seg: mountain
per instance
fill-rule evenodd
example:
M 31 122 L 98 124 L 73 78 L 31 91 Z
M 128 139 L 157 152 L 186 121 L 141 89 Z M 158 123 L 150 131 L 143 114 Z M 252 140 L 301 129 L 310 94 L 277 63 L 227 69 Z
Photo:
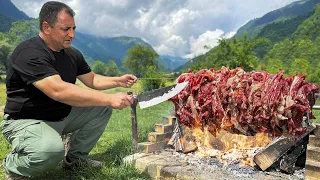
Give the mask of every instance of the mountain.
M 0 13 L 0 32 L 8 32 L 11 27 L 12 27 L 12 22 L 16 21 L 15 20 Z
M 117 37 L 99 37 L 76 31 L 76 37 L 71 44 L 82 52 L 87 62 L 91 65 L 97 60 L 99 60 L 107 64 L 109 60 L 114 60 L 119 67 L 122 68 L 122 62 L 127 54 L 127 50 L 131 48 L 136 45 L 150 46 L 153 49 L 151 45 L 145 42 L 141 39 L 136 37 L 129 37 L 125 36 Z M 21 41 L 37 35 L 39 30 L 38 20 L 29 18 L 26 14 L 19 10 L 12 4 L 10 0 L 0 0 L 0 32 L 8 32 L 12 26 L 12 22 L 18 21 L 14 26 L 10 31 L 11 35 L 10 39 L 17 39 L 16 41 L 20 42 Z M 166 71 L 171 71 L 178 67 L 182 65 L 187 61 L 180 57 L 168 56 L 160 56 L 157 60 Z M 18 20 L 28 20 L 26 21 L 20 21 Z
M 264 27 L 272 23 L 280 23 L 284 22 L 289 21 L 300 16 L 300 17 L 304 17 L 304 19 L 308 18 L 312 13 L 317 4 L 320 3 L 320 0 L 300 0 L 302 1 L 297 1 L 285 6 L 281 8 L 270 12 L 259 18 L 254 19 L 245 24 L 244 26 L 240 27 L 234 37 L 240 37 L 244 35 L 246 32 L 249 38 L 253 38 L 257 37 Z
M 294 49 L 290 52 L 286 51 L 289 45 L 293 46 L 293 44 L 299 47 L 302 43 L 294 39 L 311 39 L 310 41 L 316 40 L 320 31 L 318 23 L 320 20 L 315 9 L 320 2 L 320 0 L 303 0 L 294 2 L 279 9 L 270 12 L 259 18 L 256 18 L 250 21 L 243 26 L 239 28 L 235 36 L 225 42 L 230 42 L 234 39 L 243 39 L 244 35 L 251 41 L 256 41 L 263 38 L 269 41 L 266 43 L 260 44 L 254 47 L 253 50 L 258 59 L 258 63 L 265 64 L 268 57 L 277 58 L 275 54 L 283 52 L 290 53 L 285 55 L 281 56 L 281 60 L 287 65 L 292 62 L 292 56 Z M 206 53 L 193 59 L 199 66 L 206 64 L 207 60 L 214 57 L 218 59 L 212 61 L 218 61 L 221 53 L 222 48 L 221 46 L 217 46 Z M 190 63 L 186 63 L 182 68 L 183 69 L 190 67 Z M 279 46 L 283 48 L 281 52 L 276 50 Z M 296 48 L 295 51 L 299 51 Z M 303 51 L 307 52 L 309 51 L 305 50 Z M 310 60 L 312 63 L 314 60 Z
M 29 20 L 33 18 L 28 17 L 25 13 L 21 11 L 9 0 L 0 0 L 0 11 L 3 15 L 13 19 L 14 20 Z
M 114 37 L 110 38 L 106 37 L 98 37 L 80 32 L 76 32 L 76 37 L 72 42 L 72 46 L 73 46 L 82 52 L 88 64 L 93 65 L 94 61 L 99 60 L 107 64 L 109 60 L 114 60 L 120 68 L 122 65 L 122 61 L 126 55 L 127 50 L 138 44 L 151 47 L 150 45 L 139 38 L 125 37 Z M 39 29 L 38 18 L 33 20 L 17 21 L 10 30 L 8 34 L 9 39 L 13 40 L 12 44 L 16 44 L 24 40 L 38 35 Z
M 76 32 L 76 37 L 72 43 L 72 47 L 73 46 L 80 50 L 83 54 L 87 62 L 91 65 L 97 60 L 99 60 L 107 64 L 109 60 L 114 60 L 120 68 L 122 65 L 122 60 L 125 58 L 127 50 L 134 46 L 138 44 L 151 47 L 150 45 L 139 38 L 121 36 L 123 37 L 98 37 L 80 32 Z M 0 32 L 8 32 L 10 28 L 10 33 L 8 33 L 9 39 L 16 42 L 11 42 L 14 44 L 38 35 L 39 31 L 39 25 L 38 19 L 33 19 L 29 18 L 26 14 L 19 10 L 12 4 L 10 0 L 0 0 Z M 13 26 L 12 25 L 13 22 L 15 22 Z
M 91 35 L 79 32 L 76 32 L 76 37 L 72 43 L 72 45 L 78 49 L 86 56 L 90 57 L 90 58 L 95 60 L 99 60 L 106 63 L 110 60 L 114 60 L 117 64 L 118 66 L 122 66 L 122 61 L 125 57 L 127 54 L 127 50 L 136 45 L 141 45 L 148 46 L 152 48 L 151 45 L 150 45 L 139 38 L 120 36 L 122 37 L 114 37 L 110 38 L 106 37 L 98 37 Z M 89 62 L 90 65 L 94 62 Z
M 221 66 L 228 66 L 231 68 L 242 67 L 246 70 L 261 70 L 269 72 L 273 74 L 283 70 L 285 76 L 300 74 L 305 75 L 308 82 L 320 84 L 320 2 L 316 0 L 302 0 L 269 13 L 262 18 L 258 18 L 249 22 L 237 31 L 241 34 L 243 29 L 247 29 L 245 33 L 241 35 L 238 34 L 230 39 L 223 39 L 219 41 L 219 45 L 211 49 L 206 54 L 194 58 L 192 62 L 187 63 L 182 67 L 184 73 L 188 67 L 194 70 L 209 68 L 221 68 Z M 254 27 L 254 22 L 258 25 Z M 264 18 L 269 16 L 269 18 Z
M 165 71 L 173 71 L 178 68 L 184 65 L 188 60 L 189 59 L 185 59 L 181 57 L 165 55 L 160 55 L 158 62 L 165 67 L 166 67 Z
M 260 38 L 264 38 L 268 40 L 268 43 L 261 44 L 255 47 L 254 50 L 258 58 L 263 59 L 267 52 L 271 50 L 275 44 L 282 41 L 287 38 L 291 37 L 297 29 L 303 22 L 314 14 L 315 10 L 316 4 L 320 3 L 320 0 L 300 0 L 268 13 L 259 18 L 256 18 L 250 21 L 238 29 L 236 34 L 231 38 L 227 41 L 231 41 L 233 39 L 241 39 L 244 35 L 250 40 L 256 40 Z M 219 47 L 215 47 L 209 51 L 205 54 L 197 57 L 193 59 L 194 62 L 201 61 L 205 61 L 209 56 L 213 57 L 216 52 L 213 50 Z M 190 63 L 186 63 L 185 65 L 179 69 L 185 69 L 190 66 Z
M 245 34 L 246 34 L 249 39 L 267 38 L 270 42 L 257 46 L 254 50 L 259 58 L 263 58 L 270 49 L 278 42 L 280 42 L 289 37 L 296 31 L 299 25 L 314 14 L 316 5 L 320 2 L 320 0 L 300 0 L 292 3 L 281 8 L 270 12 L 259 18 L 250 21 L 238 30 L 234 37 L 239 38 Z

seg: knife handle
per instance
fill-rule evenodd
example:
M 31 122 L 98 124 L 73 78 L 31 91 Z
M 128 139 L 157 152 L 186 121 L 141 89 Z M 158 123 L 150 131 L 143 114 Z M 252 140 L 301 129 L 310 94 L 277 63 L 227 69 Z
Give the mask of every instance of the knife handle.
M 130 104 L 132 105 L 130 106 L 136 108 L 133 106 L 136 106 L 138 102 L 137 98 L 135 97 L 137 96 L 134 96 L 132 91 L 128 91 L 127 94 L 131 96 L 134 100 L 133 104 Z

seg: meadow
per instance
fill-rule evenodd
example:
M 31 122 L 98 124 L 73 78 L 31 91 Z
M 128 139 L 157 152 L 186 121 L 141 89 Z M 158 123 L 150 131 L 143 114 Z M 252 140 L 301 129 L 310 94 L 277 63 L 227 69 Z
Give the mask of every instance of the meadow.
M 91 158 L 103 161 L 105 165 L 103 168 L 98 170 L 89 168 L 83 169 L 76 169 L 73 171 L 65 170 L 58 166 L 55 170 L 45 173 L 31 179 L 40 180 L 60 180 L 81 179 L 86 180 L 115 179 L 149 179 L 147 174 L 141 173 L 135 170 L 135 168 L 131 166 L 127 166 L 122 163 L 122 158 L 133 153 L 132 145 L 131 114 L 131 108 L 129 107 L 122 110 L 114 110 L 111 118 L 102 136 L 90 154 Z M 147 134 L 153 130 L 154 124 L 161 122 L 163 116 L 169 115 L 173 105 L 169 102 L 162 102 L 164 103 L 144 109 L 140 109 L 137 105 L 137 116 L 138 124 L 139 142 L 147 141 Z M 10 147 L 2 135 L 0 135 L 0 160 L 1 162 L 8 152 L 10 152 Z M 121 88 L 116 88 L 105 92 L 113 93 L 121 91 L 122 92 L 126 92 L 130 90 L 137 94 L 140 90 L 140 84 L 138 83 L 129 89 Z M 5 86 L 2 82 L 0 85 L 0 98 L 1 106 L 5 105 Z M 4 169 L 0 167 L 0 179 L 4 179 L 5 175 Z M 77 82 L 78 85 L 82 86 L 82 84 Z M 173 82 L 168 82 L 169 86 Z M 2 114 L 0 121 L 3 120 Z
M 136 171 L 133 166 L 127 166 L 122 163 L 122 159 L 126 156 L 134 153 L 132 147 L 132 143 L 131 139 L 132 135 L 131 126 L 131 120 L 130 107 L 120 110 L 114 110 L 111 118 L 102 136 L 90 154 L 91 158 L 103 161 L 106 165 L 100 170 L 88 168 L 84 169 L 76 169 L 73 171 L 65 170 L 58 166 L 56 169 L 33 178 L 31 179 L 40 180 L 65 180 L 76 179 L 85 180 L 120 179 L 118 180 L 127 179 L 149 179 L 147 174 Z M 153 130 L 154 124 L 161 122 L 162 117 L 169 115 L 173 105 L 169 102 L 164 102 L 158 105 L 144 109 L 140 109 L 137 105 L 137 114 L 139 138 L 139 142 L 147 141 L 147 134 Z M 0 135 L 0 160 L 1 162 L 8 152 L 10 152 L 10 147 L 2 135 Z M 117 88 L 106 91 L 108 93 L 133 91 L 134 95 L 141 91 L 140 83 L 138 83 L 129 89 L 121 88 Z M 0 82 L 0 106 L 4 106 L 5 102 L 5 85 Z M 314 111 L 314 115 L 318 118 L 313 122 L 320 123 L 320 110 Z M 4 179 L 5 173 L 2 167 L 0 170 L 0 179 Z M 317 105 L 320 105 L 320 98 L 318 98 Z M 83 86 L 81 83 L 77 82 L 77 85 Z M 167 82 L 168 86 L 174 82 Z M 2 116 L 1 114 L 0 123 L 2 120 Z

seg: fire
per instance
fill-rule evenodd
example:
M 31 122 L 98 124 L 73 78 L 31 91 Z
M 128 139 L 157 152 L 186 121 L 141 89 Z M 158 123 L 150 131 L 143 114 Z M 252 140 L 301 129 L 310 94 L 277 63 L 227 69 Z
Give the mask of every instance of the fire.
M 241 160 L 241 165 L 247 165 L 252 166 L 254 165 L 253 160 L 254 155 L 260 150 L 266 146 L 272 141 L 272 137 L 267 134 L 263 133 L 258 133 L 254 136 L 247 136 L 239 134 L 233 134 L 226 131 L 222 130 L 214 136 L 208 131 L 208 127 L 205 127 L 203 131 L 199 128 L 192 129 L 186 128 L 184 130 L 184 135 L 181 140 L 184 148 L 184 152 L 187 153 L 196 150 L 204 156 L 209 157 L 214 157 L 218 158 L 221 162 L 226 163 L 231 162 L 237 160 Z

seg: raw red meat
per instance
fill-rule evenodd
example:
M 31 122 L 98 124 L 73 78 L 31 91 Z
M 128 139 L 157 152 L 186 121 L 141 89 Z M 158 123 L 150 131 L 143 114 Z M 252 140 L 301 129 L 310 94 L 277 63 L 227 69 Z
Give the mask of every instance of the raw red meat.
M 299 134 L 304 133 L 306 129 L 302 127 L 302 119 L 305 113 L 311 112 L 310 104 L 314 104 L 315 100 L 314 95 L 310 100 L 313 102 L 309 102 L 308 95 L 313 95 L 313 93 L 319 89 L 318 85 L 306 82 L 305 76 L 299 75 L 287 77 L 281 72 L 274 74 L 258 71 L 246 72 L 242 69 L 238 68 L 231 70 L 226 67 L 222 67 L 221 70 L 204 70 L 194 73 L 190 70 L 178 77 L 177 83 L 188 81 L 189 85 L 181 92 L 174 97 L 170 99 L 175 105 L 176 114 L 181 123 L 190 127 L 201 127 L 208 126 L 211 133 L 214 134 L 222 129 L 235 133 L 239 133 L 247 135 L 253 135 L 259 132 L 265 132 L 277 136 L 287 133 Z

